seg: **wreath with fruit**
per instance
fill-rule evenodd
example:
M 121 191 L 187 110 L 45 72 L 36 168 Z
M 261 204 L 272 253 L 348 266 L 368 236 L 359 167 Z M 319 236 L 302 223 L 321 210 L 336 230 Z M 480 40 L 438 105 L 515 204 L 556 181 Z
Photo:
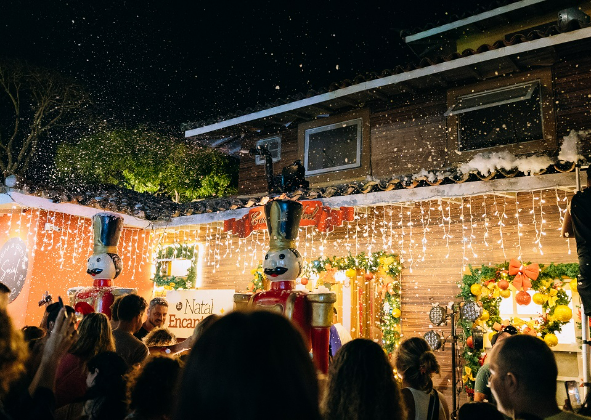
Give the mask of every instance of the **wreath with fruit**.
M 465 391 L 472 397 L 474 392 L 475 377 L 485 358 L 484 349 L 474 348 L 472 333 L 473 327 L 480 327 L 491 336 L 508 325 L 513 325 L 519 332 L 540 337 L 551 347 L 558 345 L 556 333 L 561 331 L 562 327 L 570 321 L 573 315 L 571 308 L 569 307 L 570 299 L 565 290 L 569 289 L 576 292 L 577 278 L 579 271 L 579 265 L 575 263 L 567 264 L 553 264 L 547 265 L 526 263 L 514 259 L 499 265 L 476 268 L 469 266 L 469 272 L 464 275 L 459 285 L 461 290 L 458 296 L 463 300 L 461 306 L 473 301 L 482 308 L 479 318 L 472 322 L 461 317 L 458 324 L 463 333 L 459 337 L 462 344 L 462 356 L 464 360 L 463 381 Z M 539 317 L 528 321 L 515 317 L 503 321 L 500 316 L 499 306 L 502 299 L 510 298 L 514 292 L 517 305 L 529 305 L 532 301 L 540 307 Z

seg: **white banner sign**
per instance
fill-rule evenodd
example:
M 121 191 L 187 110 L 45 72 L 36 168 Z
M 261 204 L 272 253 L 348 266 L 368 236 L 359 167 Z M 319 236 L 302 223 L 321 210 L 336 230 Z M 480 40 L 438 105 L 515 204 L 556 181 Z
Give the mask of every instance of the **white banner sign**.
M 233 296 L 235 291 L 231 289 L 223 290 L 180 290 L 168 291 L 166 297 L 169 305 L 167 320 L 165 326 L 179 338 L 187 338 L 191 336 L 196 325 L 207 316 L 213 314 L 222 315 L 233 310 Z

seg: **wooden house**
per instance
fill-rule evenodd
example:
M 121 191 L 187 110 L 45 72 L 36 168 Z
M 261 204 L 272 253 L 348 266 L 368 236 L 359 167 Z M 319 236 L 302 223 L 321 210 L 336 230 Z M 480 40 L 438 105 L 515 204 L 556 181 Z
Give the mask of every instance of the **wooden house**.
M 355 222 L 325 235 L 307 231 L 299 241 L 307 258 L 387 249 L 402 256 L 402 336 L 422 335 L 433 327 L 427 316 L 432 305 L 457 301 L 458 285 L 469 266 L 494 265 L 513 258 L 545 264 L 577 262 L 573 244 L 557 236 L 566 205 L 576 187 L 575 164 L 588 161 L 591 150 L 588 132 L 591 127 L 591 48 L 590 5 L 581 1 L 536 1 L 522 0 L 404 36 L 405 42 L 418 58 L 416 62 L 332 84 L 327 90 L 313 91 L 266 106 L 187 127 L 186 136 L 202 142 L 246 151 L 265 144 L 273 157 L 275 176 L 281 175 L 281 169 L 300 159 L 310 186 L 287 194 L 299 200 L 316 199 L 330 207 L 353 206 L 356 210 Z M 240 194 L 258 200 L 269 192 L 263 158 L 243 155 L 240 162 Z M 582 377 L 576 360 L 579 350 L 574 331 L 555 349 L 560 368 L 560 380 Z M 449 346 L 438 355 L 444 366 L 438 385 L 452 395 L 451 356 Z M 222 261 L 208 277 L 207 284 L 238 285 Z M 504 308 L 504 317 L 519 318 L 524 313 L 514 304 Z M 251 240 L 248 250 L 260 253 L 261 241 Z M 369 329 L 352 333 L 374 338 Z M 446 336 L 449 327 L 439 327 Z
M 307 203 L 326 216 L 320 230 L 317 222 L 301 228 L 298 247 L 306 260 L 383 252 L 400 256 L 401 308 L 395 332 L 405 338 L 434 330 L 447 338 L 451 325 L 434 325 L 429 318 L 431 307 L 461 301 L 459 284 L 470 267 L 495 266 L 513 258 L 547 265 L 577 262 L 575 243 L 557 235 L 569 200 L 576 188 L 575 164 L 587 164 L 591 151 L 588 132 L 591 128 L 591 35 L 589 3 L 579 1 L 521 0 L 406 35 L 405 42 L 419 57 L 412 63 L 398 63 L 379 74 L 367 74 L 285 100 L 207 122 L 189 124 L 185 134 L 197 141 L 237 153 L 265 145 L 271 154 L 276 176 L 296 160 L 301 160 L 309 187 L 290 190 L 286 196 Z M 247 290 L 258 276 L 256 270 L 269 245 L 265 229 L 253 229 L 249 235 L 234 234 L 235 220 L 257 221 L 257 208 L 277 194 L 269 192 L 264 158 L 243 154 L 240 161 L 239 196 L 177 204 L 141 194 L 125 196 L 91 187 L 74 191 L 31 185 L 18 192 L 6 190 L 0 196 L 0 244 L 20 235 L 25 245 L 28 267 L 22 292 L 8 307 L 22 325 L 38 322 L 43 311 L 36 307 L 42 291 L 63 295 L 68 287 L 87 284 L 84 261 L 91 251 L 90 215 L 105 209 L 126 215 L 126 230 L 119 245 L 125 271 L 117 286 L 135 287 L 148 299 L 154 292 L 154 272 L 160 250 L 171 244 L 194 244 L 190 258 L 197 288 Z M 387 303 L 380 299 L 389 284 L 384 272 L 339 272 L 324 266 L 339 297 L 337 318 L 354 336 L 381 339 L 385 332 L 381 317 Z M 555 349 L 560 369 L 560 380 L 580 379 L 576 321 L 566 324 Z M 462 365 L 452 377 L 452 356 L 449 344 L 437 352 L 443 370 L 435 385 L 451 400 L 456 381 L 466 374 Z M 499 310 L 502 319 L 536 317 L 536 308 L 516 306 L 512 293 Z M 339 217 L 338 210 L 354 208 L 354 217 Z M 4 261 L 0 251 L 0 271 Z

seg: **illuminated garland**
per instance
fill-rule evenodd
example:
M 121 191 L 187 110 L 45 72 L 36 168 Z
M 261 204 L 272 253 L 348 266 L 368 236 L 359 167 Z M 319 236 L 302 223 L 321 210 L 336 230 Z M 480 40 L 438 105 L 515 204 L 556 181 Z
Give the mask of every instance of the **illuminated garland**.
M 358 271 L 364 271 L 366 280 L 372 280 L 376 274 L 384 274 L 377 276 L 383 296 L 381 306 L 381 325 L 383 346 L 389 355 L 394 352 L 400 340 L 400 280 L 399 276 L 402 268 L 398 255 L 379 251 L 368 255 L 361 253 L 356 256 L 322 258 L 314 260 L 304 267 L 304 276 L 326 272 L 345 271 L 346 276 L 352 279 L 356 277 Z
M 469 267 L 470 273 L 464 275 L 460 284 L 461 291 L 457 297 L 461 297 L 464 303 L 477 302 L 483 309 L 480 318 L 473 322 L 460 318 L 458 324 L 464 333 L 459 335 L 463 345 L 462 355 L 464 360 L 463 381 L 465 391 L 472 397 L 476 375 L 485 358 L 484 350 L 472 348 L 472 327 L 481 326 L 492 333 L 499 330 L 505 325 L 513 325 L 522 333 L 539 336 L 551 347 L 558 343 L 555 333 L 561 331 L 562 326 L 569 322 L 572 316 L 572 312 L 568 306 L 570 299 L 564 290 L 565 285 L 569 285 L 572 290 L 576 290 L 576 279 L 579 272 L 579 265 L 575 263 L 569 264 L 561 264 L 539 265 L 539 273 L 535 279 L 528 279 L 531 283 L 531 289 L 536 292 L 533 297 L 533 301 L 541 306 L 542 312 L 538 319 L 526 321 L 516 317 L 509 320 L 502 320 L 499 313 L 499 306 L 502 299 L 510 297 L 512 290 L 517 291 L 513 283 L 517 276 L 510 274 L 510 263 L 506 262 L 495 266 L 483 266 L 479 268 Z M 527 268 L 529 264 L 522 264 L 521 268 Z
M 254 276 L 251 282 L 247 287 L 247 291 L 254 293 L 261 292 L 265 290 L 264 285 L 264 281 L 266 278 L 264 273 L 263 268 L 260 262 L 256 268 L 251 270 L 251 274 Z
M 183 245 L 178 243 L 166 247 L 160 248 L 157 253 L 155 271 L 155 275 L 151 280 L 158 286 L 168 290 L 189 289 L 194 287 L 197 274 L 197 256 L 195 245 Z M 162 276 L 162 269 L 163 259 L 180 259 L 191 260 L 191 266 L 187 272 L 187 276 Z

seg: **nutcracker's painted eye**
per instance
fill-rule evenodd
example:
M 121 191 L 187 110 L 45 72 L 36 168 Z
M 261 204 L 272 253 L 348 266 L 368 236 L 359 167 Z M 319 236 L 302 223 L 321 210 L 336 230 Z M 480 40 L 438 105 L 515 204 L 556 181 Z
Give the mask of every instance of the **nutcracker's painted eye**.
M 265 255 L 265 260 L 268 260 L 269 256 L 268 258 L 268 254 Z
M 100 262 L 101 260 L 101 258 L 97 258 L 97 262 Z
M 280 254 L 279 257 L 281 259 L 285 259 L 285 254 Z

